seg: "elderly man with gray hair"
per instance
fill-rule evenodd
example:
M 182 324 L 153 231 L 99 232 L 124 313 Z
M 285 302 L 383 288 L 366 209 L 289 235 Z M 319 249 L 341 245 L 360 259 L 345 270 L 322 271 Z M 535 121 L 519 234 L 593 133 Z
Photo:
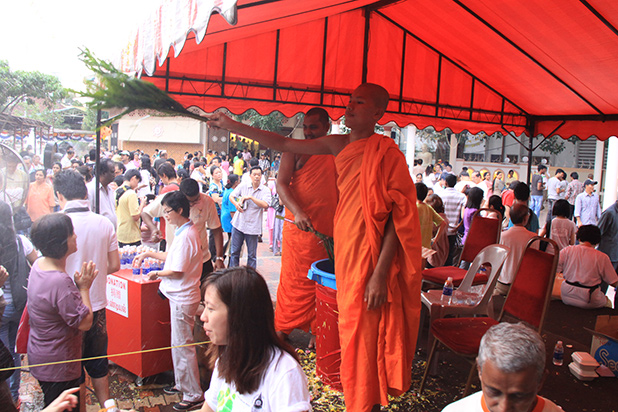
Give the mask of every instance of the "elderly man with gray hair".
M 544 381 L 546 373 L 545 365 L 546 359 L 545 345 L 541 337 L 538 333 L 522 323 L 513 324 L 504 322 L 491 327 L 482 338 L 477 359 L 477 367 L 482 390 L 447 406 L 442 412 L 480 412 L 484 411 L 495 412 L 551 412 L 562 411 L 562 409 L 549 400 L 537 395 Z

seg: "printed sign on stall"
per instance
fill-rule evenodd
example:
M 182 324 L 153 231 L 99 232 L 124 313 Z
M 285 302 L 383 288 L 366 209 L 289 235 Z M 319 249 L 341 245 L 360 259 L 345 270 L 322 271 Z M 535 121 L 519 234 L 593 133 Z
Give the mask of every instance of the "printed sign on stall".
M 110 274 L 107 278 L 107 298 L 108 302 L 107 309 L 127 318 L 128 318 L 128 281 L 119 277 Z

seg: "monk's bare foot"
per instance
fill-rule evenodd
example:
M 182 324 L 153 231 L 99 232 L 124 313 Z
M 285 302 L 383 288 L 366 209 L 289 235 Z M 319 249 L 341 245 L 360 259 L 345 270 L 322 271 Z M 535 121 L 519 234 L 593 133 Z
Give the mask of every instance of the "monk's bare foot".
M 315 349 L 316 345 L 316 337 L 315 335 L 311 335 L 308 345 L 308 349 Z
M 276 334 L 279 339 L 283 342 L 284 342 L 288 339 L 288 335 L 281 331 L 276 331 Z

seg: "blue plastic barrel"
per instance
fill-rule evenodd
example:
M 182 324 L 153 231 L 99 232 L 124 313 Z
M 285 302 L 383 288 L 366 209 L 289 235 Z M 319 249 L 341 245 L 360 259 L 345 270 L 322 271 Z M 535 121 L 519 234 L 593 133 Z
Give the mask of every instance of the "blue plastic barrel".
M 330 259 L 326 259 L 313 262 L 308 272 L 308 278 L 315 281 L 320 285 L 325 286 L 334 290 L 337 290 L 336 284 L 336 280 L 334 272 L 334 264 Z

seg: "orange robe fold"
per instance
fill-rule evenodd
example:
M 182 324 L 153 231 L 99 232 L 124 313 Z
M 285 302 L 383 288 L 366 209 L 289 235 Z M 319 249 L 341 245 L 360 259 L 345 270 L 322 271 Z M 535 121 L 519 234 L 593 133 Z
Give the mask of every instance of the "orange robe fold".
M 289 334 L 295 328 L 306 330 L 315 329 L 316 293 L 316 283 L 306 277 L 312 263 L 318 260 L 328 258 L 325 248 L 319 239 L 312 233 L 301 231 L 293 223 L 285 222 L 283 227 L 280 281 L 277 292 L 275 319 L 276 330 Z M 290 184 L 290 188 L 299 204 L 309 217 L 315 230 L 329 236 L 333 235 L 334 216 L 338 198 L 336 186 L 336 170 L 333 155 L 314 155 L 309 158 L 302 168 L 294 172 Z M 286 209 L 286 218 L 294 220 L 292 213 Z
M 342 350 L 341 378 L 348 411 L 369 411 L 374 404 L 388 405 L 388 395 L 398 396 L 409 389 L 420 314 L 421 256 L 421 240 L 419 219 L 417 211 L 415 187 L 410 177 L 403 154 L 392 140 L 381 135 L 375 134 L 369 138 L 349 143 L 336 158 L 338 176 L 339 202 L 335 218 L 335 271 L 337 280 L 339 317 L 339 332 Z M 387 276 L 388 302 L 377 310 L 367 311 L 364 299 L 365 287 L 376 265 L 380 252 L 386 224 L 391 213 L 399 244 Z

